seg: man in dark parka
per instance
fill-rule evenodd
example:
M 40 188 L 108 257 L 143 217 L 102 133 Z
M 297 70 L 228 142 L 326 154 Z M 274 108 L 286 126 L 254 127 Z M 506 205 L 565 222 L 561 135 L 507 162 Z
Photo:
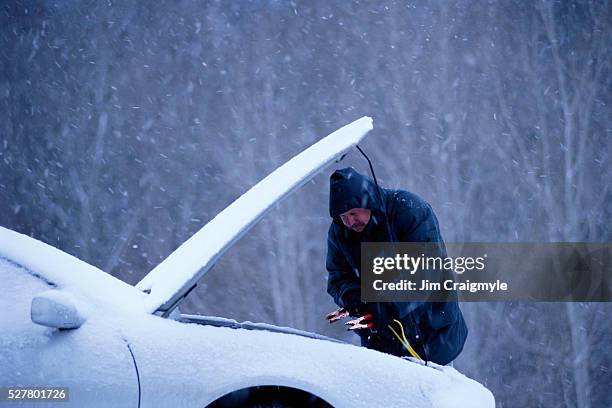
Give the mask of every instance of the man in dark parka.
M 328 291 L 337 305 L 356 317 L 372 313 L 375 327 L 357 330 L 363 346 L 398 356 L 410 356 L 409 351 L 387 326 L 395 319 L 399 320 L 405 329 L 407 339 L 412 348 L 422 359 L 444 365 L 453 361 L 461 352 L 467 336 L 467 326 L 454 296 L 449 302 L 405 302 L 363 303 L 360 296 L 361 242 L 438 242 L 442 256 L 447 256 L 436 217 L 430 205 L 415 194 L 403 190 L 379 189 L 370 178 L 359 173 L 352 168 L 344 168 L 333 173 L 330 179 L 330 214 L 333 220 L 329 229 L 326 265 L 328 272 Z M 367 214 L 365 218 L 359 218 L 359 214 Z

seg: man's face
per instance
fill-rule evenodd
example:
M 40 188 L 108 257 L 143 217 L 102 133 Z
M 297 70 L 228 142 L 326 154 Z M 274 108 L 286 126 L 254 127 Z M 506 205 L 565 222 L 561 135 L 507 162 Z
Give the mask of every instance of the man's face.
M 370 219 L 371 214 L 371 210 L 363 208 L 354 208 L 340 215 L 341 220 L 346 227 L 355 231 L 356 232 L 362 232 L 368 223 Z

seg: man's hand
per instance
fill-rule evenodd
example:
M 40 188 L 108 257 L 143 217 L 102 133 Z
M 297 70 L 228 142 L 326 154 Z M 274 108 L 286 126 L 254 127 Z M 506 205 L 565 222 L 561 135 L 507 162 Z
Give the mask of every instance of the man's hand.
M 349 311 L 345 308 L 340 308 L 335 311 L 330 313 L 325 316 L 326 320 L 328 320 L 330 324 L 349 316 Z

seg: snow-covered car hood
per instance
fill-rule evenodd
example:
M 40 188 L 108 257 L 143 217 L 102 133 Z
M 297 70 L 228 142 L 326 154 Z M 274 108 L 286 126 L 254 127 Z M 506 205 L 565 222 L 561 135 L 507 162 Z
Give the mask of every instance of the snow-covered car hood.
M 372 118 L 363 117 L 330 134 L 291 159 L 266 177 L 227 207 L 172 253 L 140 281 L 136 287 L 147 294 L 145 307 L 150 312 L 167 316 L 186 295 L 191 291 L 206 272 L 212 267 L 219 257 L 252 227 L 278 202 L 307 182 L 331 163 L 343 157 L 347 151 L 359 143 L 372 128 Z
M 145 314 L 139 324 L 133 324 L 125 330 L 135 355 L 139 358 L 139 370 L 150 373 L 163 372 L 165 378 L 180 378 L 182 392 L 160 397 L 154 402 L 144 398 L 143 405 L 191 407 L 190 400 L 203 401 L 201 407 L 234 390 L 260 385 L 279 385 L 305 390 L 324 399 L 335 407 L 427 407 L 448 408 L 453 407 L 494 408 L 494 398 L 486 388 L 452 368 L 431 363 L 427 366 L 376 351 L 348 344 L 308 338 L 302 336 L 271 332 L 267 330 L 250 330 L 182 323 Z M 154 395 L 152 389 L 159 382 L 154 377 L 142 378 L 143 395 Z M 218 390 L 215 396 L 206 393 L 207 387 Z

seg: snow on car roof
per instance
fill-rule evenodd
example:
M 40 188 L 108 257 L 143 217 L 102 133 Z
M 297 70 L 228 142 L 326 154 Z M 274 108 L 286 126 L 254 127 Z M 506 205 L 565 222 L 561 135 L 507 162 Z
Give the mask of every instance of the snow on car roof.
M 146 295 L 135 288 L 95 267 L 79 259 L 43 242 L 0 226 L 0 256 L 18 264 L 47 281 L 61 288 L 76 292 L 88 298 L 99 300 L 103 303 L 109 303 L 121 308 L 127 308 L 136 311 L 140 310 L 144 311 L 144 299 Z

